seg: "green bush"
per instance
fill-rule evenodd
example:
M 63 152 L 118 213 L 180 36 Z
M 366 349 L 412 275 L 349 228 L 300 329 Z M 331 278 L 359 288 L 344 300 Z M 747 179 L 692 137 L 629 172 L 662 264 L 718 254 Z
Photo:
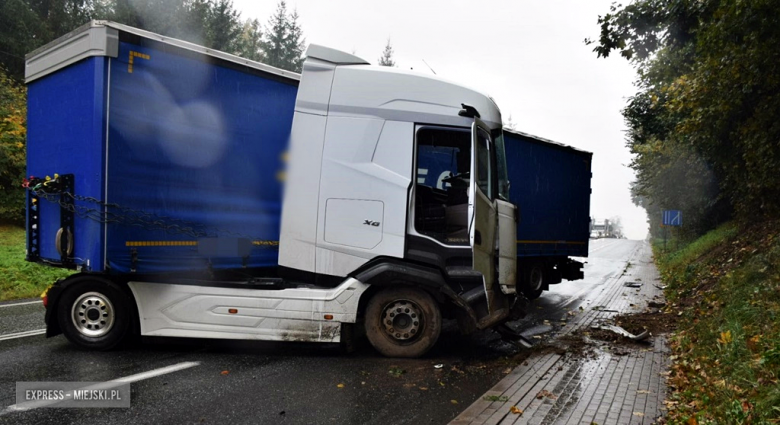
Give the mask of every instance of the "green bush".
M 26 144 L 26 89 L 21 85 L 10 78 L 4 70 L 0 67 L 0 222 L 20 224 L 24 222 L 25 204 L 24 206 L 25 193 L 21 185 L 22 181 L 25 176 Z

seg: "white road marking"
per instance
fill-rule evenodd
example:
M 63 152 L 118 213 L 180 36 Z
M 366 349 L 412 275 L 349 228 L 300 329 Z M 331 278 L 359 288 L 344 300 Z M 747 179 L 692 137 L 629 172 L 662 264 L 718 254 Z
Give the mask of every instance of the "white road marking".
M 38 301 L 18 302 L 20 303 L 4 304 L 0 305 L 0 308 L 12 307 L 19 306 L 35 304 L 42 304 L 42 300 L 36 300 Z
M 126 383 L 130 383 L 139 381 L 185 369 L 200 365 L 200 362 L 183 362 L 177 364 L 137 374 L 122 378 L 115 379 L 109 382 Z
M 40 335 L 45 334 L 46 329 L 36 329 L 38 330 L 33 330 L 14 333 L 2 335 L 0 335 L 0 341 L 26 337 Z
M 108 381 L 97 386 L 87 387 L 82 389 L 95 389 L 92 387 L 101 387 L 98 389 L 107 389 L 112 387 L 111 384 L 120 383 L 131 383 L 186 369 L 200 365 L 200 362 L 184 362 L 153 370 Z M 47 400 L 33 403 L 26 406 L 10 405 L 0 412 L 0 416 L 14 412 L 25 411 L 56 404 L 63 400 Z

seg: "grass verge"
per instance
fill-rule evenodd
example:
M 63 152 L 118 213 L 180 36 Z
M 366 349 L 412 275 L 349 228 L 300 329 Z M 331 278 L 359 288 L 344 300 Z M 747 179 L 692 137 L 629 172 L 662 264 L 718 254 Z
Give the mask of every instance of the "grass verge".
M 25 261 L 25 253 L 26 249 L 24 229 L 12 226 L 0 226 L 0 301 L 24 298 L 38 297 L 48 285 L 60 278 L 70 275 L 74 271 L 45 266 Z
M 666 402 L 669 423 L 700 424 L 763 424 L 780 423 L 780 281 L 780 223 L 771 222 L 740 229 L 735 224 L 727 224 L 676 250 L 664 252 L 657 243 L 654 247 L 657 263 L 667 287 L 668 310 L 680 316 L 679 326 L 671 340 L 673 364 L 669 381 L 672 391 Z

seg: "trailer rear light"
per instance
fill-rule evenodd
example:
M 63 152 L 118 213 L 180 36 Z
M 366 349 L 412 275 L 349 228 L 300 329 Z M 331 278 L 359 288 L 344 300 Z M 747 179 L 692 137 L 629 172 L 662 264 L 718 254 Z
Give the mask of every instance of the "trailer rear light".
M 324 316 L 325 320 L 331 320 L 333 319 L 333 315 L 327 314 L 325 315 Z
M 234 308 L 231 308 L 228 310 L 229 314 L 237 314 L 238 310 Z

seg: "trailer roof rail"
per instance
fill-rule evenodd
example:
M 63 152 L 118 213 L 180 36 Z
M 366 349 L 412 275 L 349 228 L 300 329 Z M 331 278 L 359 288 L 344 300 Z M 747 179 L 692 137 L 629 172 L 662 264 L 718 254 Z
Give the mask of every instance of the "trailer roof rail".
M 186 50 L 202 54 L 288 79 L 296 84 L 300 79 L 300 74 L 261 63 L 185 41 L 161 35 L 122 24 L 103 20 L 93 20 L 39 48 L 26 55 L 25 82 L 29 83 L 88 57 L 97 56 L 118 57 L 119 33 L 128 33 Z

